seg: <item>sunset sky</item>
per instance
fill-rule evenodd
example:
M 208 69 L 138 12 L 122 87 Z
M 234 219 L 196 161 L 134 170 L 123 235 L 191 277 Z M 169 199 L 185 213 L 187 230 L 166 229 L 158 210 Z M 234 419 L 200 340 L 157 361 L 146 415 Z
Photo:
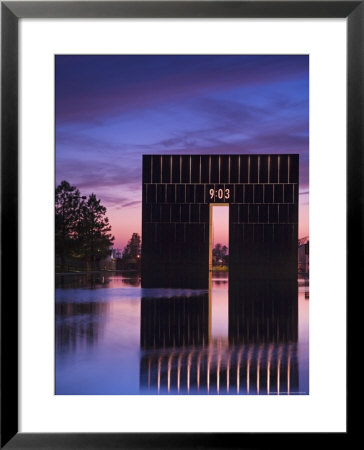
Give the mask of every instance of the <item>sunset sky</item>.
M 56 56 L 56 183 L 66 180 L 80 189 L 82 195 L 96 194 L 107 208 L 107 214 L 111 222 L 116 248 L 123 248 L 134 231 L 141 234 L 141 192 L 142 154 L 179 154 L 300 153 L 299 239 L 308 235 L 309 147 L 309 56 L 208 56 L 142 56 L 82 56 Z M 218 241 L 223 241 L 225 234 L 215 222 L 214 227 Z

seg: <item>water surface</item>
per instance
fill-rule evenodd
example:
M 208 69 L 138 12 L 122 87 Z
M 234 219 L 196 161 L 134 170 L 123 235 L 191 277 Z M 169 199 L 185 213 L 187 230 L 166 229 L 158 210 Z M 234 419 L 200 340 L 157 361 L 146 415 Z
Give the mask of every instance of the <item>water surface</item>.
M 141 289 L 139 278 L 119 275 L 68 275 L 56 277 L 56 394 L 259 394 L 282 395 L 308 394 L 308 282 L 302 279 L 297 282 L 278 282 L 240 283 L 229 286 L 228 274 L 216 274 L 212 276 L 211 290 L 161 289 Z

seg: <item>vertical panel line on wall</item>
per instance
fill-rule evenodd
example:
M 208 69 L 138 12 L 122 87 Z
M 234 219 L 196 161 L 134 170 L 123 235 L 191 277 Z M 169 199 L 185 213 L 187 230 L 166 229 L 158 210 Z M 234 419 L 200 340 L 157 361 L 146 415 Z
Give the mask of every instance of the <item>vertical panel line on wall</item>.
M 249 155 L 248 158 L 248 183 L 250 183 L 250 177 L 251 163 L 251 159 Z
M 238 181 L 239 185 L 241 183 L 240 176 L 241 163 L 240 154 L 238 157 Z
M 281 179 L 280 174 L 280 156 L 278 156 L 278 178 L 277 182 L 279 183 Z
M 170 183 L 172 183 L 172 169 L 173 171 L 172 165 L 172 161 L 173 159 L 171 154 L 170 157 Z
M 151 171 L 151 176 L 150 181 L 152 184 L 153 180 L 153 156 L 150 157 Z
M 161 154 L 160 159 L 160 183 L 162 183 L 163 179 L 162 181 L 163 167 L 163 158 Z
M 199 156 L 199 180 L 198 180 L 200 184 L 202 180 L 201 176 L 202 178 L 201 171 L 202 171 L 201 166 L 202 162 L 201 161 L 201 156 Z
M 292 157 L 288 156 L 288 183 L 292 182 L 289 180 L 291 180 L 290 167 L 291 158 Z
M 209 156 L 208 159 L 209 175 L 208 182 L 211 183 L 211 156 Z
M 182 156 L 180 156 L 180 164 L 179 173 L 180 171 L 179 177 L 179 181 L 181 184 L 182 180 Z

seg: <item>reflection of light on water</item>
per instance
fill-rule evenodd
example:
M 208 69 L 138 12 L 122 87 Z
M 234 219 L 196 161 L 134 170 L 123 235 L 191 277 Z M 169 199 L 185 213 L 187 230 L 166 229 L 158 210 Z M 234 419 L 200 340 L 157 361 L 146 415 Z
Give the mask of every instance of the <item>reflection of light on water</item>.
M 223 278 L 221 279 L 212 279 L 211 300 L 211 336 L 215 339 L 224 338 L 228 338 L 228 321 L 229 315 L 228 311 L 229 307 L 228 290 L 228 278 Z
M 278 352 L 278 356 L 277 373 L 277 390 L 278 396 L 280 393 L 280 376 L 281 358 L 281 348 L 279 348 Z
M 289 347 L 288 361 L 287 366 L 287 392 L 289 395 L 290 391 L 290 371 L 291 353 L 291 348 Z
M 191 359 L 192 355 L 191 352 L 188 356 L 187 371 L 187 390 L 189 393 L 190 389 L 190 379 L 191 363 Z
M 252 348 L 251 348 L 248 353 L 247 368 L 247 377 L 246 375 L 247 381 L 246 380 L 247 389 L 247 393 L 250 393 L 250 366 L 251 362 Z
M 168 367 L 167 382 L 167 386 L 168 392 L 170 392 L 170 388 L 171 374 L 172 361 L 174 356 L 174 352 L 173 354 L 172 352 L 168 359 Z
M 240 389 L 240 369 L 241 357 L 241 353 L 239 353 L 237 364 L 237 384 L 236 382 L 237 393 L 239 393 Z
M 257 387 L 257 392 L 259 395 L 260 387 L 260 366 L 261 356 L 262 350 L 260 346 L 258 353 L 257 366 L 257 379 L 256 383 Z
M 177 376 L 177 387 L 178 393 L 180 390 L 180 383 L 181 367 L 181 363 L 183 355 L 183 353 L 182 352 L 178 359 L 178 367 L 177 371 L 178 369 Z
M 267 393 L 269 396 L 270 392 L 270 371 L 271 363 L 272 351 L 272 347 L 270 344 L 268 352 L 267 370 Z
M 161 373 L 160 375 L 161 369 L 161 357 L 159 357 L 158 362 L 158 382 L 157 380 L 158 386 L 158 393 L 160 390 L 160 379 Z
M 231 358 L 230 354 L 228 358 L 227 369 L 227 392 L 229 392 L 230 382 L 230 364 Z
M 292 394 L 292 360 L 294 365 L 293 374 L 293 394 L 298 392 L 297 344 L 292 343 L 275 345 L 271 343 L 267 344 L 247 344 L 231 348 L 227 344 L 223 347 L 220 340 L 202 349 L 198 349 L 194 347 L 186 348 L 179 353 L 176 347 L 170 354 L 167 349 L 161 352 L 148 352 L 145 356 L 147 364 L 148 378 L 147 384 L 150 391 L 156 390 L 156 393 L 192 393 L 201 392 L 216 394 L 227 394 L 231 391 L 232 386 L 237 394 Z

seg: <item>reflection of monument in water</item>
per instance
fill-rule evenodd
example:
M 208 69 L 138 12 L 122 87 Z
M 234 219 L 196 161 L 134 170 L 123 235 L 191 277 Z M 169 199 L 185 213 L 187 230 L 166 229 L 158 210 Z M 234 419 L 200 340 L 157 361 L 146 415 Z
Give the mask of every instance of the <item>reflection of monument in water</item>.
M 141 301 L 141 347 L 144 349 L 156 349 L 174 347 L 184 347 L 198 345 L 204 346 L 208 344 L 209 308 L 208 297 L 207 293 L 196 295 L 185 295 L 172 297 L 152 298 L 144 297 Z
M 246 393 L 257 394 L 298 392 L 297 338 L 298 332 L 297 282 L 252 281 L 248 283 L 232 283 L 229 289 L 229 335 L 228 342 L 210 338 L 210 320 L 211 308 L 207 293 L 165 298 L 143 298 L 141 309 L 141 346 L 144 351 L 140 367 L 140 387 L 152 393 Z
M 298 335 L 298 322 L 297 281 L 251 281 L 229 282 L 229 342 L 232 344 L 249 343 L 277 343 L 296 342 Z

